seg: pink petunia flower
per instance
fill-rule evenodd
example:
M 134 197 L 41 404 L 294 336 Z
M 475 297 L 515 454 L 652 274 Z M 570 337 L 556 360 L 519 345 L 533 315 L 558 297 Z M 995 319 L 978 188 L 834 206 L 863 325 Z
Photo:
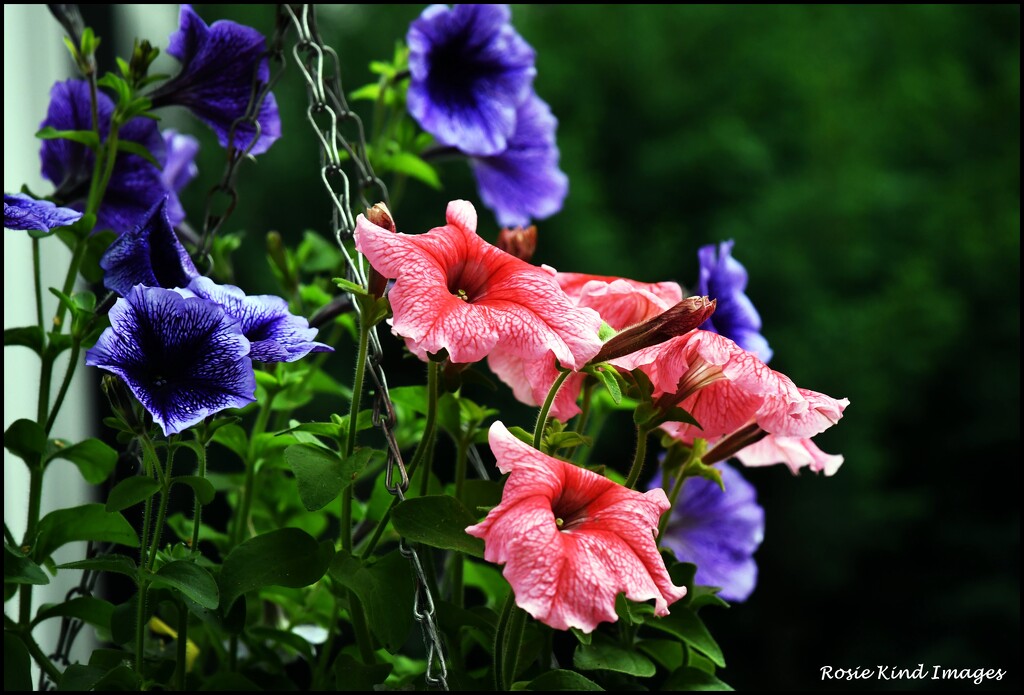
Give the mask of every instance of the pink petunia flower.
M 603 321 L 616 330 L 622 330 L 657 316 L 682 300 L 683 290 L 676 282 L 645 283 L 623 278 L 572 273 L 556 273 L 555 280 L 578 307 L 588 307 L 597 311 Z M 489 366 L 502 381 L 511 387 L 517 399 L 529 405 L 541 405 L 559 373 L 555 361 L 550 355 L 541 360 L 527 360 L 513 351 L 498 349 L 488 359 Z M 562 386 L 552 406 L 550 416 L 566 422 L 581 411 L 576 403 L 584 379 L 583 375 L 571 375 Z
M 513 589 L 517 605 L 543 623 L 557 629 L 576 628 L 590 633 L 602 622 L 616 622 L 615 599 L 620 592 L 633 601 L 655 600 L 655 614 L 668 615 L 668 606 L 685 595 L 686 589 L 673 584 L 655 544 L 655 536 L 660 516 L 670 506 L 664 491 L 659 488 L 645 493 L 636 492 L 592 472 L 546 455 L 515 438 L 499 421 L 491 426 L 489 440 L 500 470 L 509 474 L 501 501 L 482 522 L 466 529 L 467 533 L 485 540 L 485 560 L 505 565 L 503 573 Z
M 835 474 L 844 461 L 844 456 L 829 454 L 823 451 L 809 438 L 791 437 L 768 435 L 761 440 L 742 449 L 736 454 L 736 458 L 745 465 L 750 467 L 771 465 L 781 463 L 786 464 L 795 475 L 803 467 L 808 467 L 815 472 L 823 472 L 827 477 Z
M 360 214 L 355 233 L 356 245 L 379 273 L 396 281 L 389 294 L 393 314 L 392 331 L 405 338 L 409 349 L 422 359 L 446 349 L 452 363 L 471 363 L 481 360 L 498 347 L 531 361 L 551 354 L 566 368 L 574 369 L 582 366 L 601 349 L 598 333 L 601 321 L 595 311 L 575 306 L 560 288 L 551 273 L 523 261 L 485 242 L 476 234 L 477 212 L 468 201 L 452 201 L 447 207 L 447 224 L 418 235 L 395 233 L 379 227 Z

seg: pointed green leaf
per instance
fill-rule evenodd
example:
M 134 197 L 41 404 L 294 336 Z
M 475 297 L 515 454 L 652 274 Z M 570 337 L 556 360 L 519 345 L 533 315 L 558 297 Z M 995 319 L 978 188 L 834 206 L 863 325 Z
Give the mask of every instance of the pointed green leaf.
M 103 571 L 123 574 L 137 581 L 137 567 L 134 559 L 125 555 L 115 554 L 107 554 L 84 560 L 71 562 L 58 565 L 56 569 L 76 569 L 94 571 Z
M 42 585 L 49 584 L 50 580 L 44 571 L 34 562 L 22 553 L 21 550 L 4 542 L 4 582 L 14 584 L 25 584 Z
M 673 635 L 683 640 L 688 646 L 703 653 L 718 667 L 725 667 L 724 657 L 719 646 L 696 613 L 691 610 L 676 605 L 672 609 L 670 615 L 654 620 L 646 620 L 646 625 Z
M 15 633 L 4 630 L 4 659 L 3 664 L 4 692 L 28 692 L 33 690 L 30 657 L 27 647 Z
M 101 504 L 88 504 L 77 507 L 57 510 L 46 515 L 39 523 L 36 544 L 32 551 L 32 556 L 38 560 L 46 559 L 57 549 L 67 543 L 77 541 L 102 541 L 134 547 L 139 547 L 139 540 L 134 529 L 120 513 L 108 513 Z
M 239 595 L 265 586 L 276 585 L 297 588 L 308 586 L 318 581 L 326 571 L 334 552 L 332 543 L 328 541 L 320 544 L 306 532 L 295 528 L 282 528 L 247 540 L 232 550 L 224 560 L 219 580 L 222 607 L 227 610 Z
M 152 578 L 153 586 L 163 586 L 179 591 L 186 597 L 203 607 L 209 609 L 215 609 L 219 603 L 219 592 L 216 581 L 210 573 L 193 562 L 182 560 L 169 563 L 160 568 Z
M 607 390 L 614 403 L 617 405 L 622 402 L 622 385 L 619 383 L 621 378 L 615 368 L 608 365 L 600 365 L 593 369 L 586 370 L 598 378 Z
M 434 167 L 413 153 L 402 151 L 386 158 L 382 164 L 382 168 L 414 178 L 437 190 L 442 188 L 441 181 Z
M 106 630 L 110 629 L 111 619 L 115 608 L 110 602 L 90 596 L 79 596 L 63 603 L 42 605 L 33 621 L 33 626 L 48 619 L 58 617 L 73 617 Z
M 62 459 L 70 461 L 76 465 L 86 481 L 93 485 L 97 485 L 105 481 L 115 469 L 118 458 L 117 451 L 98 439 L 91 438 L 69 446 L 62 440 L 51 440 L 45 460 Z
M 358 476 L 373 454 L 373 448 L 362 448 L 344 461 L 334 452 L 319 446 L 308 444 L 294 444 L 285 449 L 284 456 L 295 475 L 298 486 L 299 496 L 307 510 L 314 511 L 322 508 L 332 501 Z
M 453 497 L 446 495 L 436 495 L 408 499 L 396 506 L 392 515 L 392 522 L 398 533 L 409 540 L 448 550 L 456 550 L 483 559 L 484 541 L 465 533 L 466 528 L 477 523 L 476 517 L 463 504 Z
M 139 156 L 155 166 L 161 167 L 160 162 L 150 153 L 148 149 L 139 143 L 132 141 L 123 139 L 118 141 L 117 145 L 118 151 Z M 142 110 L 148 109 L 150 105 L 145 105 Z
M 201 504 L 205 505 L 212 502 L 216 493 L 214 486 L 208 479 L 198 476 L 178 476 L 171 479 L 171 484 L 183 484 L 193 489 L 196 496 Z
M 95 131 L 89 130 L 58 130 L 50 126 L 45 126 L 34 134 L 36 138 L 45 140 L 60 139 L 70 140 L 84 145 L 89 148 L 94 149 L 100 145 L 99 138 Z
M 611 644 L 579 644 L 575 651 L 573 661 L 574 667 L 581 670 L 600 670 L 613 671 L 637 677 L 648 678 L 656 674 L 656 666 L 647 657 L 639 653 Z
M 4 447 L 12 453 L 27 462 L 37 459 L 42 455 L 46 446 L 46 437 L 43 428 L 34 421 L 26 419 L 20 419 L 13 422 L 4 433 Z
M 23 346 L 27 347 L 37 354 L 41 354 L 43 349 L 44 333 L 40 327 L 36 326 L 29 326 L 25 327 L 9 328 L 4 330 L 4 346 Z
M 338 553 L 331 564 L 330 574 L 333 579 L 356 594 L 366 612 L 370 627 L 387 649 L 393 652 L 404 644 L 413 626 L 413 584 L 409 561 L 396 550 L 386 555 L 375 563 L 364 563 L 343 550 Z
M 144 476 L 133 476 L 118 483 L 109 493 L 105 508 L 107 512 L 117 512 L 135 505 L 151 497 L 160 489 L 160 485 L 155 479 Z
M 568 670 L 553 670 L 545 673 L 530 682 L 525 689 L 531 691 L 603 691 L 604 689 L 597 684 L 576 672 Z

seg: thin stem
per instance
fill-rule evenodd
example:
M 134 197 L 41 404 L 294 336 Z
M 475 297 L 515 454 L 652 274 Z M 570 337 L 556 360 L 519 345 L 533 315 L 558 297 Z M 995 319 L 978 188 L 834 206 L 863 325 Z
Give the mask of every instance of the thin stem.
M 24 545 L 33 546 L 41 511 L 41 500 L 44 469 L 41 462 L 29 466 L 30 482 L 28 512 Z M 31 622 L 33 584 L 22 584 L 20 589 L 19 602 L 19 623 L 27 629 Z
M 684 481 L 688 477 L 686 473 L 688 468 L 695 462 L 700 460 L 707 448 L 706 440 L 697 437 L 694 442 L 686 459 L 680 467 L 668 497 L 670 503 L 670 507 L 663 515 L 659 522 L 658 533 L 658 538 L 662 538 L 667 528 L 670 519 L 673 512 Z
M 148 580 L 140 572 L 137 600 L 135 646 L 135 671 L 142 679 L 143 675 L 143 669 L 145 634 L 145 623 L 146 603 L 148 591 Z
M 256 439 L 264 431 L 270 415 L 272 405 L 277 392 L 269 393 L 266 404 L 260 404 L 256 420 L 251 431 L 248 450 L 245 463 L 245 476 L 242 493 L 240 512 L 235 524 L 233 541 L 236 545 L 244 540 L 249 523 L 255 484 L 256 454 Z
M 165 522 L 170 490 L 170 480 L 172 476 L 174 455 L 176 450 L 174 446 L 170 444 L 167 457 L 167 464 L 164 469 L 161 484 L 160 498 L 156 523 L 153 529 L 152 543 L 147 564 L 147 570 L 152 571 L 155 564 L 155 559 L 159 548 L 163 527 Z
M 199 498 L 198 492 L 195 493 L 194 507 L 193 530 L 191 540 L 191 554 L 194 555 L 198 553 L 198 548 L 203 506 Z M 206 445 L 205 441 L 199 441 L 199 437 L 197 433 L 197 439 L 199 446 L 196 451 L 198 462 L 198 476 L 205 479 L 207 466 Z
M 70 386 L 77 367 L 81 349 L 81 342 L 77 339 L 73 339 L 72 347 L 68 365 L 60 388 L 45 424 L 44 432 L 48 435 L 51 431 Z
M 535 426 L 533 441 L 533 445 L 535 449 L 540 450 L 544 430 L 547 422 L 548 414 L 555 398 L 562 385 L 566 379 L 572 372 L 568 370 L 560 370 L 560 373 L 551 387 L 539 412 Z
M 185 691 L 187 670 L 187 648 L 189 615 L 183 600 L 178 602 L 178 626 L 176 646 L 176 666 L 175 677 L 177 690 L 181 692 Z
M 359 600 L 353 592 L 349 591 L 350 616 L 355 634 L 360 657 L 364 664 L 371 665 L 376 664 L 376 657 L 372 647 L 372 639 L 369 632 L 367 618 Z
M 451 600 L 457 607 L 464 607 L 464 554 L 460 552 L 455 552 L 452 557 L 451 594 Z M 455 475 L 455 496 L 461 503 L 463 496 L 467 465 L 469 439 L 468 434 L 457 441 Z
M 367 322 L 361 318 L 359 322 L 359 338 L 357 359 L 353 384 L 348 427 L 343 457 L 347 459 L 353 454 L 355 447 L 358 421 L 366 367 L 370 327 Z M 352 517 L 353 487 L 350 483 L 342 492 L 341 498 L 340 541 L 341 548 L 347 551 L 352 551 Z
M 515 607 L 514 595 L 511 588 L 504 604 L 495 628 L 495 640 L 493 650 L 493 684 L 495 692 L 504 690 L 504 676 L 503 672 L 504 662 L 504 646 L 509 619 Z
M 583 388 L 583 400 L 580 414 L 575 425 L 574 430 L 579 434 L 583 435 L 587 425 L 590 413 L 592 398 L 597 382 L 591 378 L 588 377 L 585 381 Z
M 40 239 L 32 236 L 33 275 L 34 277 L 34 288 L 37 319 L 37 324 L 43 334 L 43 338 L 45 341 L 45 331 L 43 313 L 43 303 L 41 279 L 40 254 Z
M 428 455 L 432 452 L 435 438 L 438 395 L 438 387 L 440 366 L 438 362 L 431 360 L 428 364 L 428 373 L 427 394 L 428 398 L 426 422 L 423 435 L 415 451 L 409 469 L 425 460 L 426 460 L 420 487 L 420 495 L 425 496 L 428 491 L 432 457 Z
M 514 682 L 518 667 L 518 663 L 526 621 L 526 612 L 514 605 L 509 617 L 505 649 L 503 655 L 505 662 L 503 669 L 504 682 L 501 690 L 509 690 Z
M 79 238 L 75 243 L 72 253 L 72 259 L 62 287 L 62 293 L 68 297 L 73 290 L 87 246 L 87 242 L 85 238 Z M 59 302 L 55 316 L 53 320 L 53 326 L 57 331 L 62 330 L 65 315 L 67 308 L 63 302 Z
M 58 684 L 62 674 L 56 666 L 44 652 L 34 638 L 30 629 L 26 628 L 19 631 L 19 637 L 22 641 L 35 661 L 46 674 L 53 683 Z
M 646 454 L 647 441 L 650 431 L 637 424 L 637 443 L 634 457 L 628 477 L 625 484 L 627 488 L 634 489 L 642 471 Z
M 48 418 L 53 366 L 53 359 L 48 350 L 44 354 L 41 364 L 40 380 L 37 403 L 37 423 L 45 423 Z

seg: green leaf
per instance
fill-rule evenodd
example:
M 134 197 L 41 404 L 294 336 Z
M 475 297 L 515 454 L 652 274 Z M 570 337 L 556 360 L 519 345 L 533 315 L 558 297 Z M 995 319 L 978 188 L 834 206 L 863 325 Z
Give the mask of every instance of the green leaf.
M 437 190 L 442 188 L 441 181 L 434 167 L 413 153 L 403 151 L 390 156 L 384 160 L 382 168 L 391 170 L 397 173 L 404 174 L 416 179 Z
M 132 547 L 139 547 L 139 541 L 135 531 L 120 513 L 107 513 L 102 504 L 88 504 L 77 507 L 57 510 L 46 515 L 39 523 L 36 543 L 31 555 L 38 560 L 46 559 L 57 549 L 67 543 L 78 541 L 99 541 L 115 543 Z
M 312 444 L 294 444 L 285 449 L 284 458 L 295 474 L 300 498 L 307 510 L 313 511 L 321 509 L 337 497 L 339 493 L 353 481 L 367 464 L 373 453 L 372 448 L 363 448 L 344 460 L 332 451 Z
M 544 438 L 544 442 L 549 452 L 554 452 L 564 449 L 572 449 L 582 445 L 590 446 L 592 443 L 592 439 L 570 430 L 571 431 L 554 432 L 548 433 Z
M 4 692 L 28 692 L 33 690 L 30 655 L 26 646 L 15 633 L 4 630 L 4 660 L 3 664 Z
M 719 646 L 695 612 L 686 608 L 676 606 L 668 616 L 655 620 L 647 620 L 646 625 L 673 635 L 681 639 L 689 646 L 706 655 L 717 667 L 725 667 L 724 657 Z
M 92 149 L 96 149 L 100 143 L 98 135 L 93 130 L 58 130 L 50 126 L 46 126 L 35 133 L 36 138 L 45 140 L 60 139 L 65 139 L 80 143 Z
M 49 584 L 50 579 L 40 567 L 17 548 L 5 542 L 4 547 L 4 582 L 14 584 L 25 584 L 42 585 Z
M 687 411 L 680 407 L 677 406 L 670 409 L 664 413 L 662 419 L 666 422 L 681 422 L 693 425 L 699 428 L 702 428 L 699 422 Z
M 661 639 L 643 639 L 637 642 L 637 648 L 649 656 L 671 672 L 681 667 L 685 659 L 685 646 L 677 640 Z
M 380 664 L 366 665 L 349 655 L 341 653 L 335 661 L 334 668 L 336 691 L 373 691 L 375 685 L 383 684 L 394 667 L 390 664 L 384 663 Z
M 42 456 L 46 446 L 46 438 L 43 428 L 34 421 L 26 419 L 20 419 L 13 422 L 4 433 L 4 447 L 12 453 L 25 461 L 30 462 Z
M 661 687 L 661 690 L 670 691 L 733 691 L 734 689 L 713 675 L 699 669 L 688 667 L 683 667 L 674 672 Z
M 148 149 L 139 143 L 133 141 L 121 139 L 117 144 L 118 151 L 139 156 L 155 166 L 162 167 L 159 161 L 150 153 Z M 143 110 L 149 109 L 148 104 Z
M 56 604 L 43 604 L 33 620 L 33 626 L 48 619 L 58 617 L 72 617 L 109 631 L 114 610 L 114 606 L 110 602 L 90 596 L 80 596 L 65 602 Z
M 331 564 L 330 575 L 338 583 L 354 592 L 362 604 L 367 615 L 369 626 L 388 650 L 394 652 L 403 645 L 413 626 L 413 593 L 414 589 L 409 562 L 396 549 L 373 564 L 366 564 L 344 551 L 339 551 Z
M 597 377 L 607 390 L 614 403 L 617 405 L 621 403 L 622 399 L 622 388 L 620 382 L 621 378 L 615 368 L 607 365 L 602 365 L 587 371 Z
M 244 460 L 247 456 L 248 442 L 248 437 L 243 428 L 236 424 L 229 424 L 216 430 L 213 436 L 212 441 L 226 447 L 240 458 Z
M 526 686 L 526 690 L 533 691 L 603 691 L 604 689 L 597 684 L 574 671 L 566 670 L 553 670 L 543 674 L 532 681 Z
M 582 631 L 577 628 L 570 628 L 570 630 L 577 639 L 580 644 L 585 645 L 590 645 L 592 642 L 592 633 L 587 633 Z
M 518 426 L 513 426 L 508 428 L 509 432 L 518 439 L 533 446 L 533 434 Z
M 463 504 L 453 497 L 446 495 L 435 495 L 408 499 L 396 506 L 392 515 L 392 522 L 398 533 L 411 541 L 424 543 L 433 547 L 461 552 L 483 559 L 484 540 L 468 535 L 465 531 L 466 527 L 477 524 L 477 519 Z
M 365 288 L 344 278 L 336 277 L 332 280 L 339 288 L 343 290 L 358 296 L 370 296 Z
M 196 496 L 201 504 L 205 505 L 212 502 L 216 493 L 214 486 L 208 479 L 198 476 L 178 476 L 171 479 L 171 484 L 183 484 L 193 489 Z
M 351 92 L 349 96 L 350 101 L 366 100 L 371 101 L 375 101 L 379 98 L 380 92 L 380 85 L 377 83 L 369 83 Z
M 27 347 L 37 354 L 42 354 L 44 339 L 44 331 L 38 326 L 26 326 L 28 327 L 9 328 L 4 330 L 4 346 L 23 346 Z
M 85 255 L 81 267 L 81 274 L 91 283 L 98 283 L 102 281 L 104 272 L 98 263 L 117 235 L 111 230 L 104 230 L 92 234 L 88 237 Z M 87 215 L 80 220 L 78 224 L 85 230 L 83 234 L 87 233 L 92 230 L 95 224 L 95 215 Z M 91 220 L 85 218 L 92 218 Z
M 153 586 L 164 586 L 178 591 L 194 602 L 207 609 L 215 609 L 219 604 L 220 596 L 216 581 L 210 573 L 193 562 L 182 560 L 169 563 L 160 568 L 152 578 Z
M 648 678 L 656 674 L 656 666 L 645 655 L 611 644 L 579 644 L 575 651 L 573 661 L 574 667 L 581 670 L 600 670 L 613 671 L 637 677 Z
M 98 440 L 93 438 L 68 446 L 66 442 L 61 439 L 50 440 L 51 446 L 46 454 L 46 461 L 61 459 L 75 464 L 85 481 L 91 485 L 97 485 L 110 477 L 118 463 L 118 452 L 109 446 Z
M 151 497 L 160 489 L 160 485 L 155 479 L 144 476 L 135 476 L 121 481 L 109 493 L 105 508 L 107 512 L 117 512 L 139 503 Z
M 79 664 L 72 664 L 67 668 L 62 676 L 59 691 L 66 691 L 83 692 L 92 690 L 105 674 L 104 670 L 98 667 Z
M 123 574 L 137 581 L 137 567 L 134 558 L 119 554 L 106 554 L 93 558 L 61 564 L 56 569 L 76 569 L 94 571 L 103 571 Z
M 265 586 L 276 585 L 297 588 L 308 586 L 318 581 L 326 572 L 334 553 L 333 544 L 326 540 L 322 545 L 306 532 L 295 528 L 282 528 L 247 540 L 232 550 L 224 560 L 219 580 L 222 607 L 227 610 L 239 595 Z
M 731 605 L 717 594 L 721 589 L 717 587 L 703 586 L 692 586 L 688 592 L 686 598 L 686 603 L 688 607 L 695 611 L 707 605 L 712 605 L 728 609 Z

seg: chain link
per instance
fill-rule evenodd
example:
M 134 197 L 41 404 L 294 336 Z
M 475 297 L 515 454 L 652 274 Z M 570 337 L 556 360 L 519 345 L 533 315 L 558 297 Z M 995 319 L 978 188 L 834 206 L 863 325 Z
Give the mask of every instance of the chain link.
M 336 52 L 324 43 L 318 29 L 314 5 L 280 5 L 280 12 L 289 19 L 297 34 L 293 55 L 306 84 L 309 101 L 307 118 L 321 147 L 320 177 L 332 203 L 332 229 L 346 260 L 348 279 L 365 287 L 367 271 L 360 256 L 351 254 L 347 246 L 355 229 L 354 202 L 364 209 L 372 206 L 368 194 L 373 193 L 375 202 L 382 201 L 389 205 L 387 187 L 375 174 L 369 161 L 362 119 L 348 107 L 340 77 L 340 61 Z M 387 448 L 385 484 L 389 493 L 404 501 L 410 480 L 395 434 L 397 419 L 383 367 L 383 352 L 377 331 L 374 327 L 370 332 L 366 368 L 373 385 L 372 421 L 385 437 Z M 399 544 L 400 553 L 409 560 L 415 578 L 414 616 L 421 629 L 426 653 L 425 681 L 429 686 L 448 691 L 447 672 L 441 636 L 437 626 L 435 604 L 422 563 L 416 551 L 402 539 Z M 349 162 L 354 175 L 354 186 L 343 166 Z M 351 131 L 351 137 L 342 132 L 343 128 Z

